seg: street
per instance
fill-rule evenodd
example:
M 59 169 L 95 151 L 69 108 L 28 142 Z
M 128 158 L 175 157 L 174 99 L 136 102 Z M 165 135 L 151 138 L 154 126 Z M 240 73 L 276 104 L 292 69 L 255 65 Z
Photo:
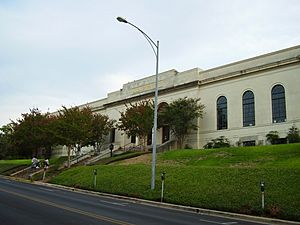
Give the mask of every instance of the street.
M 152 206 L 135 202 L 108 197 L 81 193 L 52 187 L 19 182 L 0 177 L 0 224 L 7 225 L 72 225 L 117 224 L 139 224 L 143 225 L 152 224 L 165 225 L 163 224 L 182 225 L 188 224 L 207 225 L 213 224 L 228 225 L 245 225 L 264 224 L 258 223 L 205 215 L 178 210 Z

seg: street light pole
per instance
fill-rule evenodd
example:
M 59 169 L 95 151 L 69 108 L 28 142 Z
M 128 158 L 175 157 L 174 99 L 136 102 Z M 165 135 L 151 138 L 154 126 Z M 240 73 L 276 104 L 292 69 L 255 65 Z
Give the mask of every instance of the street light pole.
M 125 19 L 121 17 L 117 17 L 117 20 L 120 22 L 126 23 L 132 26 L 142 33 L 150 45 L 155 55 L 156 59 L 156 69 L 155 84 L 155 88 L 154 107 L 154 123 L 153 127 L 152 146 L 152 170 L 151 185 L 151 189 L 154 190 L 155 188 L 155 179 L 156 159 L 156 139 L 157 133 L 156 135 L 157 129 L 157 120 L 158 100 L 158 73 L 159 53 L 159 41 L 155 42 L 143 31 L 140 28 L 129 22 Z

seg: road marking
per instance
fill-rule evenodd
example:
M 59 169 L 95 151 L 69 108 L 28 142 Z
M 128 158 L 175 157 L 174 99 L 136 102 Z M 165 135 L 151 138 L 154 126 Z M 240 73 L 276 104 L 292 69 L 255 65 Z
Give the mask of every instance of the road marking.
M 41 190 L 51 192 L 55 192 L 55 190 L 53 190 L 45 188 L 38 188 Z
M 228 222 L 224 223 L 221 224 L 226 225 L 237 224 L 239 222 Z
M 99 200 L 99 201 L 104 203 L 116 205 L 122 206 L 126 206 L 130 203 L 120 203 L 107 201 L 103 200 Z
M 201 219 L 199 219 L 199 221 L 204 222 L 215 224 L 221 224 L 221 223 L 214 221 L 207 220 Z
M 37 198 L 31 197 L 18 193 L 11 191 L 5 190 L 1 188 L 0 187 L 0 191 L 2 191 L 19 197 L 24 198 L 29 200 L 47 205 L 58 208 L 68 211 L 76 213 L 90 217 L 96 219 L 109 222 L 114 224 L 125 225 L 135 225 L 130 223 L 129 223 L 111 218 L 88 212 L 78 209 L 69 207 L 67 206 L 59 205 L 55 203 L 44 200 L 39 199 Z
M 13 181 L 9 180 L 3 180 L 4 183 L 11 183 Z
M 213 224 L 225 225 L 238 224 L 238 222 L 221 222 L 213 221 L 209 220 L 199 219 L 199 221 L 204 222 L 205 222 Z

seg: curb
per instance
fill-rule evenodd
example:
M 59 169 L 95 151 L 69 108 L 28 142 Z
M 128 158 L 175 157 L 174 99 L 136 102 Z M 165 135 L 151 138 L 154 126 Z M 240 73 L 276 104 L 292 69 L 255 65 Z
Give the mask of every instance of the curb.
M 36 184 L 36 185 L 53 187 L 59 189 L 77 192 L 91 195 L 102 196 L 109 198 L 115 198 L 125 200 L 136 203 L 164 208 L 172 209 L 205 215 L 217 216 L 220 217 L 234 219 L 251 222 L 252 221 L 263 223 L 278 225 L 300 225 L 300 222 L 284 220 L 271 218 L 254 216 L 243 214 L 213 210 L 200 208 L 188 206 L 178 205 L 168 203 L 164 203 L 158 202 L 142 199 L 124 196 L 118 195 L 99 192 L 88 190 L 65 186 L 56 184 L 46 183 L 38 181 L 31 182 L 31 181 L 20 178 L 10 177 L 0 175 L 1 178 L 18 181 L 20 182 Z

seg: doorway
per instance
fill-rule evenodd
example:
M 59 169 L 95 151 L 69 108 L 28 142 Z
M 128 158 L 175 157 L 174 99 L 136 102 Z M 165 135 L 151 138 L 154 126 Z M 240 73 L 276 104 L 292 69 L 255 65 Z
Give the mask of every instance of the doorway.
M 170 127 L 168 126 L 163 126 L 162 129 L 162 143 L 163 143 L 169 140 L 170 138 Z

